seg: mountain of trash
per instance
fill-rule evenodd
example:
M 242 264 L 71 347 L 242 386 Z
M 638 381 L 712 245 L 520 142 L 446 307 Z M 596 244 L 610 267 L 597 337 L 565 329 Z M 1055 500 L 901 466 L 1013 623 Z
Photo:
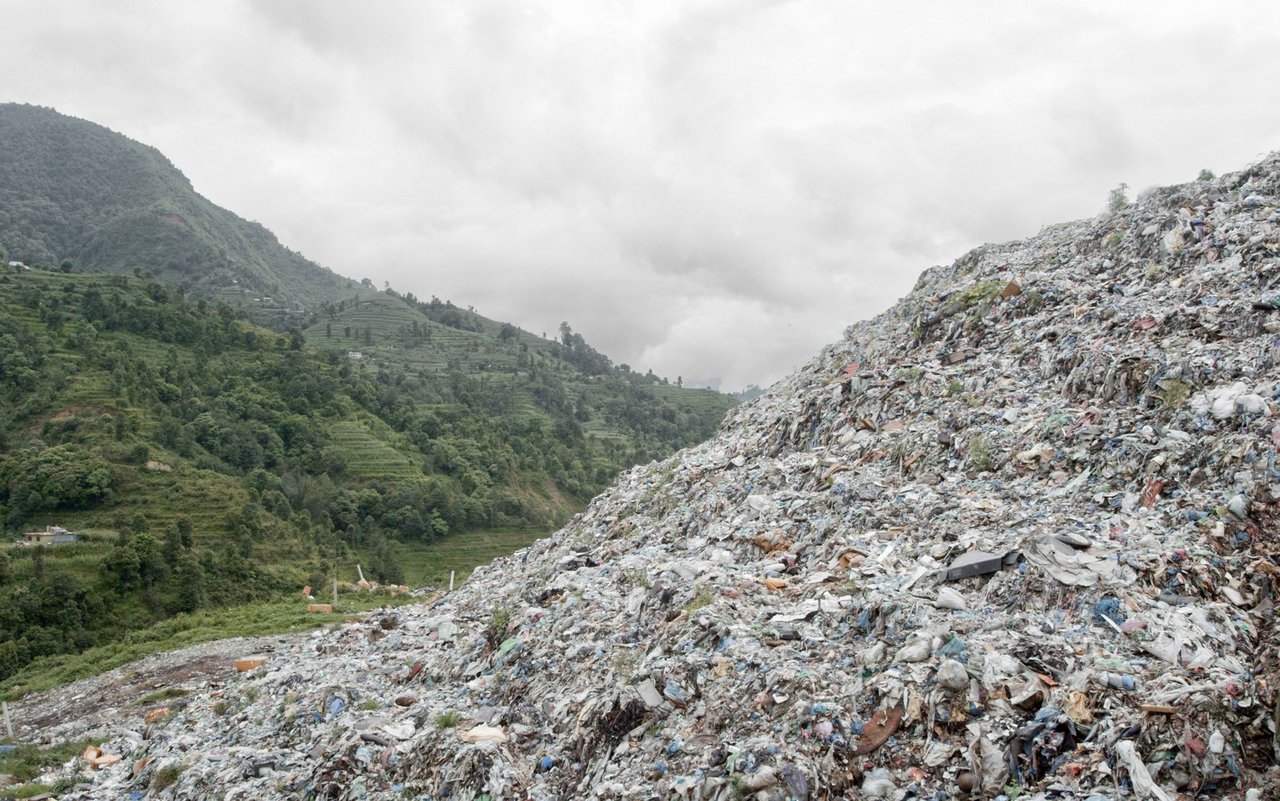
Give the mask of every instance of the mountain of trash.
M 923 274 L 912 293 L 880 317 L 855 325 L 795 375 L 733 412 L 712 441 L 627 473 L 557 534 L 476 572 L 458 591 L 309 637 L 187 696 L 145 726 L 140 712 L 122 712 L 101 747 L 122 761 L 83 773 L 66 798 L 698 799 L 1141 799 L 1280 798 L 1280 633 L 1274 615 L 1280 580 L 1280 417 L 1280 154 L 1236 174 L 1153 191 L 1117 213 L 1047 228 L 1029 240 L 982 247 Z

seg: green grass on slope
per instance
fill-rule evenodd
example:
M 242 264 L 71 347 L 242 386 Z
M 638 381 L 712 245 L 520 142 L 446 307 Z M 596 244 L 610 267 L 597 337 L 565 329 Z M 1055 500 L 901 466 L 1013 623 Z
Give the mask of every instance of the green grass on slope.
M 487 564 L 496 557 L 508 555 L 551 533 L 539 530 L 493 530 L 457 534 L 431 544 L 394 542 L 395 549 L 405 573 L 407 583 L 412 586 L 448 587 L 450 570 L 456 571 L 456 584 L 460 585 L 477 566 Z
M 257 603 L 223 609 L 209 609 L 190 614 L 181 614 L 146 628 L 131 632 L 115 642 L 92 648 L 78 654 L 63 654 L 37 659 L 0 685 L 0 700 L 11 700 L 99 674 L 154 654 L 215 640 L 302 631 L 348 620 L 353 613 L 393 604 L 411 603 L 413 598 L 378 594 L 340 595 L 338 610 L 331 614 L 307 613 L 305 601 L 297 600 Z
M 346 468 L 350 475 L 368 479 L 379 478 L 421 480 L 423 475 L 419 464 L 405 454 L 395 449 L 374 435 L 363 421 L 337 421 L 330 426 L 329 433 L 335 445 L 346 461 Z

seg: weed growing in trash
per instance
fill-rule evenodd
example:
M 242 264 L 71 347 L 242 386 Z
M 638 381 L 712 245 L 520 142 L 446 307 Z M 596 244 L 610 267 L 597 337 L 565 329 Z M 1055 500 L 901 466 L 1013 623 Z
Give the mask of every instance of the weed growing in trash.
M 709 589 L 705 588 L 699 588 L 694 596 L 685 607 L 685 611 L 690 614 L 709 606 L 714 602 L 714 596 Z
M 507 606 L 494 606 L 486 632 L 486 638 L 491 648 L 495 648 L 505 639 L 510 625 L 511 611 Z
M 185 765 L 175 764 L 165 766 L 156 771 L 151 784 L 151 791 L 158 793 L 166 789 L 175 783 L 185 769 Z
M 151 693 L 143 697 L 139 702 L 141 705 L 145 705 L 169 699 L 181 697 L 187 695 L 188 690 L 177 687 L 169 687 Z
M 968 464 L 971 469 L 980 472 L 990 472 L 995 466 L 995 460 L 992 442 L 986 436 L 975 436 L 970 441 L 968 447 Z
M 447 729 L 456 727 L 462 718 L 461 714 L 453 709 L 442 713 L 436 716 L 433 721 L 433 725 L 438 729 Z

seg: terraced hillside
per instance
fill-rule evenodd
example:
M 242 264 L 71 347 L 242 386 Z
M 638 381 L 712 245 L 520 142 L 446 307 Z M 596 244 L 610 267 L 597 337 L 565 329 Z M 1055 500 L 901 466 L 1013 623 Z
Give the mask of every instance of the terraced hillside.
M 360 363 L 397 370 L 422 384 L 417 396 L 428 401 L 418 407 L 425 413 L 449 416 L 453 412 L 439 400 L 460 399 L 493 419 L 535 421 L 590 438 L 604 451 L 627 463 L 647 461 L 673 449 L 688 446 L 708 436 L 734 402 L 716 391 L 678 387 L 652 374 L 639 375 L 624 365 L 615 366 L 565 326 L 558 342 L 435 299 L 424 303 L 411 296 L 387 292 L 356 294 L 322 306 L 318 320 L 304 331 L 307 344 Z
M 686 413 L 676 402 L 703 394 L 641 384 L 624 371 L 588 377 L 574 369 L 566 346 L 538 339 L 545 354 L 527 368 L 484 372 L 411 360 L 412 349 L 386 344 L 357 359 L 341 348 L 311 349 L 300 332 L 281 334 L 254 326 L 224 304 L 193 303 L 154 279 L 0 266 L 0 518 L 8 538 L 58 525 L 81 535 L 76 546 L 0 548 L 0 679 L 38 656 L 80 650 L 168 616 L 208 606 L 280 597 L 361 561 L 369 577 L 382 581 L 448 577 L 526 542 L 566 519 L 622 468 L 709 435 L 722 411 L 713 405 Z M 358 306 L 474 343 L 486 334 L 437 324 L 403 299 L 382 295 Z M 653 405 L 663 426 L 616 415 L 626 403 Z M 454 548 L 426 549 L 465 532 L 480 538 Z

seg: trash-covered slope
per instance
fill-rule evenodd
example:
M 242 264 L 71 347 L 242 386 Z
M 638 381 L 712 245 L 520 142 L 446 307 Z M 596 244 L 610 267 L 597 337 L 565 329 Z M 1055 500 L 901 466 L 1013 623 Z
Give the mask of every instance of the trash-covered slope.
M 1280 352 L 1280 157 L 1240 173 L 1160 191 L 1108 218 L 1055 226 L 1026 241 L 976 249 L 949 267 L 927 270 L 910 296 L 878 318 L 855 326 L 796 375 L 733 412 L 714 441 L 628 473 L 560 533 L 476 573 L 458 593 L 303 641 L 150 725 L 127 719 L 103 747 L 130 758 L 96 773 L 81 798 L 149 791 L 166 768 L 173 783 L 157 797 L 785 799 L 995 797 L 1077 798 L 1276 797 L 1277 566 L 1277 362 Z

